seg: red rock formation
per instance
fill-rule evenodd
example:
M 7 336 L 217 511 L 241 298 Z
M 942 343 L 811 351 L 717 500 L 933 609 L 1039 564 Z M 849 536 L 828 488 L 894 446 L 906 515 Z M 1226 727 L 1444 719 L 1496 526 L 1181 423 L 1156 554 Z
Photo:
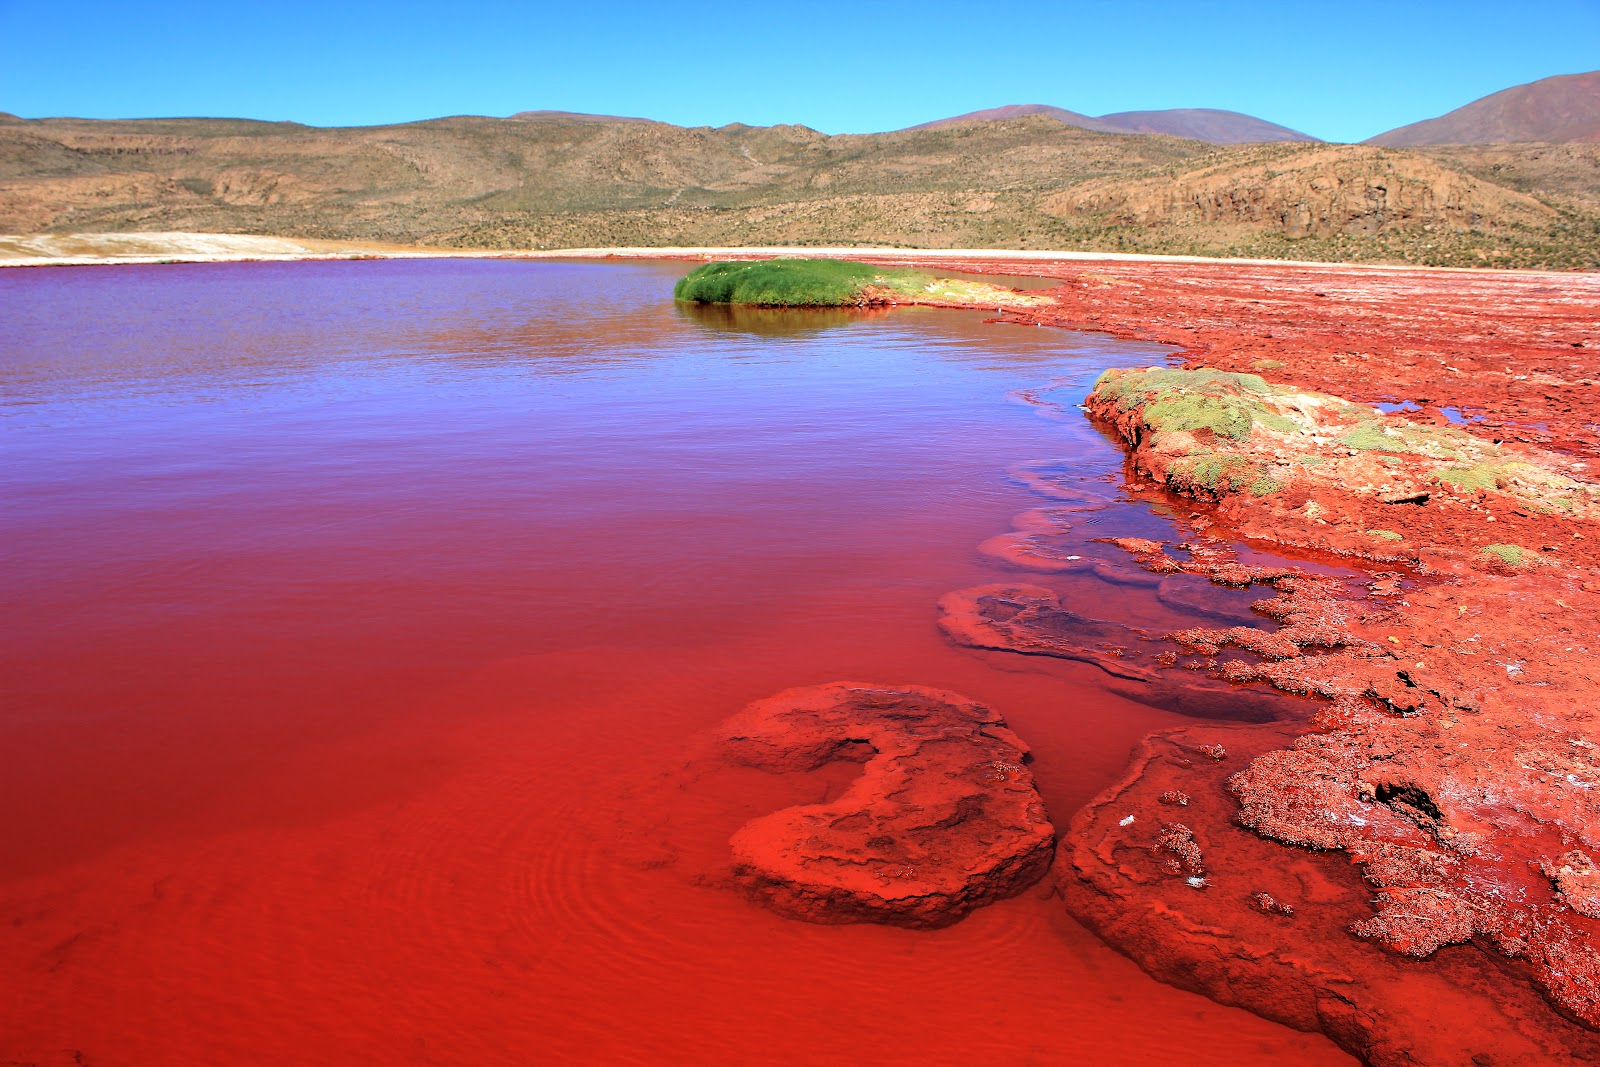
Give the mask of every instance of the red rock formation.
M 1453 581 L 1409 592 L 1391 611 L 1361 610 L 1340 582 L 1289 574 L 1236 576 L 1273 583 L 1280 596 L 1256 607 L 1284 623 L 1272 634 L 1248 627 L 1186 630 L 1172 636 L 1187 651 L 1215 657 L 1224 646 L 1246 649 L 1259 659 L 1225 664 L 1223 676 L 1323 696 L 1334 702 L 1290 750 L 1265 754 L 1231 781 L 1244 824 L 1287 843 L 1349 852 L 1378 891 L 1376 912 L 1352 928 L 1410 956 L 1476 939 L 1522 961 L 1562 1010 L 1600 1026 L 1600 922 L 1587 912 L 1587 856 L 1600 845 L 1600 761 L 1590 740 L 1600 728 L 1589 686 L 1595 684 L 1579 635 L 1600 629 L 1600 602 L 1585 571 L 1564 563 L 1600 524 L 1599 490 L 1572 464 L 1538 449 L 1485 446 L 1461 430 L 1420 430 L 1407 420 L 1353 414 L 1345 401 L 1210 372 L 1154 371 L 1104 375 L 1088 405 L 1131 444 L 1135 468 L 1179 490 L 1221 501 L 1215 512 L 1236 529 L 1267 529 L 1278 542 L 1315 538 L 1332 545 L 1383 520 L 1367 516 L 1393 511 L 1382 486 L 1396 480 L 1447 495 L 1452 473 L 1479 478 L 1471 501 L 1448 499 L 1429 523 L 1410 503 L 1381 538 L 1355 544 L 1405 552 Z M 1552 643 L 1550 605 L 1528 598 L 1527 584 L 1538 579 L 1568 622 L 1567 637 Z M 1544 553 L 1508 543 L 1472 548 L 1521 529 L 1540 532 Z M 1131 546 L 1154 571 L 1170 570 L 1148 545 Z M 1359 521 L 1324 531 L 1322 515 L 1356 516 Z M 1492 603 L 1500 625 L 1489 632 L 1476 614 Z M 1523 520 L 1492 525 L 1499 511 Z M 1363 464 L 1381 468 L 1368 477 L 1356 476 Z M 1570 628 L 1575 613 L 1589 624 Z
M 1198 726 L 1152 736 L 1139 747 L 1126 774 L 1076 815 L 1064 837 L 1058 872 L 1060 888 L 1073 913 L 1155 977 L 1298 1028 L 1323 1031 L 1362 1060 L 1383 1067 L 1485 1064 L 1530 1066 L 1600 1060 L 1600 1036 L 1552 1012 L 1515 969 L 1471 948 L 1443 949 L 1423 964 L 1347 932 L 1370 917 L 1369 891 L 1338 853 L 1284 847 L 1238 826 L 1225 783 L 1234 760 L 1249 761 L 1293 739 L 1294 726 L 1274 724 L 1261 726 Z M 1201 750 L 1221 743 L 1233 756 L 1216 762 Z M 1406 817 L 1384 812 L 1406 828 L 1416 832 Z
M 867 921 L 926 927 L 950 924 L 977 907 L 1017 893 L 1039 879 L 1051 864 L 1054 835 L 1026 764 L 1027 748 L 992 710 L 951 692 L 919 687 L 836 683 L 790 690 L 754 704 L 725 724 L 725 751 L 736 761 L 775 771 L 810 770 L 837 759 L 865 760 L 861 776 L 836 800 L 784 809 L 746 824 L 732 838 L 735 874 L 755 895 L 785 913 L 814 922 Z

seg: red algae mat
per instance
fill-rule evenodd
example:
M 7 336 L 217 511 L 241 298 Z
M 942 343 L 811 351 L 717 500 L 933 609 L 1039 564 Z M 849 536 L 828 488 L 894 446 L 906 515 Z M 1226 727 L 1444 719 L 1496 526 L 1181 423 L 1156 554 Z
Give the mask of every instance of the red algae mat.
M 1181 537 L 1165 507 L 1121 495 L 1123 452 L 1074 410 L 1101 368 L 1164 362 L 1169 349 L 1092 335 L 985 324 L 972 312 L 690 315 L 667 299 L 678 265 L 449 262 L 203 265 L 14 271 L 0 276 L 4 623 L 0 806 L 0 1062 L 122 1064 L 673 1062 L 1351 1063 L 1331 1042 L 1156 981 L 1069 916 L 1051 875 L 937 930 L 797 922 L 752 899 L 736 877 L 731 843 L 741 826 L 847 795 L 863 764 L 846 760 L 783 771 L 708 759 L 704 743 L 741 710 L 789 689 L 851 680 L 959 694 L 997 712 L 1033 754 L 1027 771 L 1057 831 L 1124 775 L 1130 752 L 1157 731 L 1250 729 L 1186 717 L 1095 662 L 968 648 L 939 629 L 939 598 L 998 583 L 1047 585 L 1059 610 L 1148 633 L 1249 622 L 1249 592 L 1142 577 L 1125 551 L 1094 536 Z M 1010 529 L 1046 537 L 1029 551 L 1081 556 L 1099 569 L 1029 570 L 977 547 Z M 1012 517 L 1052 505 L 1070 508 L 1071 544 Z M 1354 871 L 1327 866 L 1342 908 L 1363 890 Z M 1291 720 L 1305 702 L 1276 697 Z

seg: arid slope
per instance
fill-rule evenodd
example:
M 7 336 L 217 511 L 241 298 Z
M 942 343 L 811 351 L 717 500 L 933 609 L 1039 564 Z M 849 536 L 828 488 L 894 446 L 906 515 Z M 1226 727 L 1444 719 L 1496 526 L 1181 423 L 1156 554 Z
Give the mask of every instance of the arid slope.
M 1491 144 L 1529 142 L 1600 142 L 1600 70 L 1585 73 L 1552 77 L 1498 91 L 1439 117 L 1403 126 L 1369 139 L 1367 143 L 1388 146 L 1407 146 L 1449 144 Z
M 1592 269 L 1600 266 L 1600 171 L 1544 161 L 1539 145 L 1496 149 L 1494 159 L 1345 146 L 1213 144 L 1164 135 L 1094 132 L 1040 114 L 878 134 L 828 136 L 802 126 L 695 128 L 602 116 L 527 113 L 507 119 L 464 116 L 385 127 L 336 129 L 224 119 L 94 120 L 0 118 L 0 232 L 189 231 L 472 248 L 564 248 L 590 246 L 890 245 L 930 248 L 1032 248 Z

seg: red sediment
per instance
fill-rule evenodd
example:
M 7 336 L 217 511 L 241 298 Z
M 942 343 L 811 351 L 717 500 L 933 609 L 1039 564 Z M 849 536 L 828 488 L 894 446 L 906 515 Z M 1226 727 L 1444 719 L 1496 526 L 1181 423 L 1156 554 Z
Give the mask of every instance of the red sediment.
M 1055 835 L 1026 765 L 1027 748 L 991 709 L 953 693 L 921 687 L 836 683 L 790 690 L 754 704 L 724 725 L 724 749 L 737 762 L 777 771 L 807 771 L 839 759 L 866 761 L 860 777 L 836 800 L 788 808 L 745 824 L 732 838 L 735 876 L 760 898 L 789 915 L 815 922 L 872 922 L 921 927 L 945 926 L 980 906 L 1014 894 L 1037 881 L 1050 866 Z
M 1345 654 L 1253 668 L 1273 685 L 1313 688 L 1334 701 L 1316 733 L 1260 758 L 1231 782 L 1243 824 L 1288 843 L 1348 851 L 1377 891 L 1376 913 L 1355 925 L 1354 930 L 1410 955 L 1425 956 L 1442 945 L 1473 940 L 1523 961 L 1559 1007 L 1593 1026 L 1600 1023 L 1600 930 L 1584 870 L 1587 857 L 1600 853 L 1600 760 L 1595 749 L 1597 674 L 1588 655 L 1570 656 L 1600 625 L 1593 601 L 1571 575 L 1551 601 L 1582 604 L 1587 612 L 1554 612 L 1519 579 L 1484 577 L 1410 593 L 1408 609 L 1382 628 L 1393 641 L 1391 653 L 1358 661 Z
M 1045 461 L 1020 464 L 1010 469 L 1011 476 L 1038 494 L 1067 503 L 1067 507 L 1056 509 L 1064 512 L 1068 510 L 1095 511 L 1103 509 L 1106 504 L 1105 491 L 1096 492 L 1083 486 L 1068 464 Z
M 1088 571 L 1093 568 L 1094 562 L 1071 550 L 1077 543 L 1067 538 L 1071 525 L 1071 513 L 1062 509 L 1034 509 L 1013 517 L 1013 531 L 990 538 L 979 545 L 980 553 L 1022 568 L 1046 572 Z
M 1138 566 L 1125 566 L 1084 555 L 1083 537 L 1072 535 L 1073 517 L 1080 509 L 1051 507 L 1026 511 L 1012 517 L 1013 531 L 986 539 L 978 547 L 979 554 L 1022 569 L 1047 573 L 1066 573 L 1089 574 L 1113 585 L 1159 587 L 1162 583 L 1161 578 Z M 1214 608 L 1208 605 L 1201 613 L 1210 613 Z M 1185 610 L 1195 610 L 1186 604 Z

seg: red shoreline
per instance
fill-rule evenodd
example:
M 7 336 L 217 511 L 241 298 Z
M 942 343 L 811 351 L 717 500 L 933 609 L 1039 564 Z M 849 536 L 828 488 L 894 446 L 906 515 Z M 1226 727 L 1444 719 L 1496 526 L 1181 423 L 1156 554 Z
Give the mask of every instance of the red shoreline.
M 1428 508 L 1398 507 L 1328 484 L 1310 493 L 1329 518 L 1307 527 L 1300 498 L 1272 504 L 1237 489 L 1187 502 L 1204 536 L 1294 550 L 1316 547 L 1392 569 L 1403 555 L 1443 578 L 1378 612 L 1351 601 L 1348 644 L 1238 674 L 1335 701 L 1306 726 L 1237 729 L 1245 762 L 1219 769 L 1181 755 L 1212 732 L 1198 726 L 1139 755 L 1128 777 L 1080 814 L 1065 837 L 1062 887 L 1075 912 L 1154 975 L 1301 1028 L 1320 1029 L 1371 1063 L 1450 1063 L 1466 1052 L 1491 1051 L 1497 1063 L 1599 1054 L 1600 948 L 1600 809 L 1575 787 L 1600 785 L 1600 766 L 1586 756 L 1600 736 L 1600 683 L 1582 636 L 1600 632 L 1600 532 L 1589 519 L 1543 515 L 1492 493 Z M 1176 346 L 1181 366 L 1261 375 L 1274 384 L 1370 403 L 1406 403 L 1408 422 L 1459 428 L 1533 461 L 1542 455 L 1591 485 L 1584 469 L 1600 448 L 1600 278 L 1256 265 L 1100 262 L 1039 264 L 1029 272 L 1062 279 L 1056 306 L 1003 313 L 1001 321 L 1084 329 Z M 1160 797 L 1195 794 L 1198 840 L 1265 874 L 1304 867 L 1311 857 L 1272 841 L 1348 853 L 1378 894 L 1375 903 L 1352 898 L 1287 920 L 1276 896 L 1191 894 L 1130 858 L 1161 847 L 1117 827 L 1125 809 L 1144 828 L 1171 816 Z M 1352 945 L 1346 926 L 1406 956 L 1429 957 L 1430 1000 L 1480 1038 L 1461 1047 L 1433 1032 L 1427 1015 L 1387 1009 L 1408 972 Z M 1167 467 L 1135 410 L 1115 425 L 1131 452 L 1130 489 L 1160 490 Z M 1490 542 L 1541 545 L 1555 564 L 1512 570 L 1485 565 L 1478 546 Z M 1439 946 L 1468 941 L 1516 961 L 1520 977 L 1493 977 Z M 961 263 L 969 273 L 1014 271 L 1013 262 Z M 1528 980 L 1546 990 L 1557 1012 L 1527 1000 Z M 1396 531 L 1400 547 L 1363 535 L 1373 526 Z M 1473 1011 L 1503 1012 L 1489 1036 Z M 1162 839 L 1196 841 L 1186 823 Z

